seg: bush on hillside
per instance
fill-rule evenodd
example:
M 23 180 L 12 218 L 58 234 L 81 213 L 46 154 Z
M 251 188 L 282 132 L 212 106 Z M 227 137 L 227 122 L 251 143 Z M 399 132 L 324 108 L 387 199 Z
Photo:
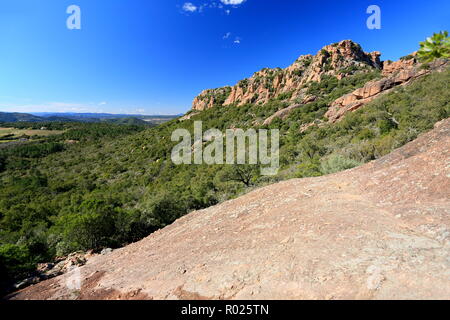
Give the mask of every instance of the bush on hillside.
M 330 174 L 336 173 L 342 171 L 356 167 L 362 164 L 362 162 L 359 162 L 355 160 L 337 154 L 333 154 L 333 155 L 327 157 L 321 161 L 320 169 L 321 173 L 325 175 Z

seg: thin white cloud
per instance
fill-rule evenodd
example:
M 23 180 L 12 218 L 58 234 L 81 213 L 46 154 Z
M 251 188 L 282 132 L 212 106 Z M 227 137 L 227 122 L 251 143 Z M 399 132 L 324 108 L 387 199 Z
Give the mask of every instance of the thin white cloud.
M 229 32 L 227 32 L 222 38 L 225 42 L 229 44 L 233 44 L 236 45 L 241 44 L 242 38 L 238 36 L 233 36 L 233 33 Z
M 185 2 L 182 8 L 182 9 L 187 12 L 193 12 L 197 11 L 198 8 L 194 4 L 190 2 Z
M 31 104 L 1 104 L 1 111 L 8 112 L 25 112 L 23 113 L 32 112 L 98 112 L 98 104 L 92 103 L 78 103 L 56 102 L 47 102 L 49 103 Z
M 228 5 L 239 5 L 245 2 L 247 0 L 220 0 L 223 4 Z
M 103 109 L 98 102 L 87 102 L 83 103 L 71 102 L 50 102 L 28 103 L 24 103 L 2 102 L 0 99 L 0 112 L 8 112 L 31 113 L 43 112 L 56 113 L 103 113 L 120 114 L 161 115 L 170 115 L 179 113 L 177 106 L 168 106 L 162 107 L 161 101 L 151 102 L 151 106 L 139 105 L 130 105 L 125 108 L 120 108 L 113 106 L 113 103 L 109 102 L 107 103 L 108 107 Z M 167 110 L 169 109 L 174 111 L 157 112 L 153 110 Z M 29 99 L 19 99 L 22 100 L 31 100 Z
M 182 7 L 182 12 L 193 13 L 203 13 L 207 9 L 216 9 L 223 10 L 226 15 L 230 15 L 231 11 L 230 8 L 237 8 L 247 0 L 212 0 L 214 1 L 207 2 L 203 1 L 203 3 L 199 4 L 195 4 L 191 2 L 185 2 Z

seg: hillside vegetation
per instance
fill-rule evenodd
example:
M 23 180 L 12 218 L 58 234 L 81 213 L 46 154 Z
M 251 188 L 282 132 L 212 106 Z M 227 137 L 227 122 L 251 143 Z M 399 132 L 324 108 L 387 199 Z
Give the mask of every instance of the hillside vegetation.
M 242 194 L 256 187 L 295 177 L 310 177 L 342 171 L 381 157 L 414 139 L 421 133 L 430 130 L 434 124 L 450 115 L 450 70 L 423 77 L 407 86 L 397 88 L 347 116 L 337 124 L 325 123 L 322 127 L 314 126 L 303 132 L 301 126 L 324 117 L 330 102 L 364 85 L 367 81 L 380 78 L 380 71 L 374 70 L 354 73 L 340 80 L 333 76 L 324 76 L 321 82 L 311 82 L 306 89 L 318 99 L 295 110 L 284 120 L 277 119 L 267 126 L 261 124 L 263 120 L 291 104 L 282 96 L 261 105 L 251 104 L 225 107 L 218 105 L 201 112 L 184 121 L 176 119 L 153 128 L 108 124 L 53 124 L 54 129 L 65 129 L 64 133 L 42 139 L 37 142 L 0 149 L 0 266 L 1 278 L 4 283 L 23 276 L 34 269 L 37 263 L 79 250 L 119 247 L 138 240 L 167 225 L 190 211 L 207 207 Z M 254 128 L 280 129 L 281 138 L 280 145 L 281 169 L 276 177 L 261 177 L 257 166 L 197 165 L 174 165 L 169 158 L 175 143 L 170 141 L 174 129 L 183 128 L 193 131 L 193 121 L 203 121 L 203 129 Z M 237 170 L 244 171 L 249 180 L 240 179 Z M 66 143 L 73 139 L 78 143 Z

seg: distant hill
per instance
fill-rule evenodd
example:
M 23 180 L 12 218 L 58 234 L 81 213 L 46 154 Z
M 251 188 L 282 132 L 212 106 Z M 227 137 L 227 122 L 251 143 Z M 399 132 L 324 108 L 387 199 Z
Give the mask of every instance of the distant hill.
M 113 118 L 103 119 L 100 121 L 117 124 L 138 125 L 148 125 L 157 124 L 155 123 L 150 121 L 148 122 L 138 118 L 130 117 L 128 118 Z
M 42 112 L 38 113 L 32 113 L 32 115 L 44 118 L 57 117 L 72 119 L 110 119 L 127 118 L 148 119 L 153 119 L 170 120 L 179 116 L 180 115 L 151 115 L 129 114 L 120 114 L 98 113 L 59 113 Z
M 55 121 L 66 122 L 76 121 L 81 122 L 108 122 L 122 124 L 135 124 L 142 125 L 163 123 L 172 120 L 180 115 L 141 115 L 119 114 L 95 113 L 50 113 L 46 112 L 29 114 L 25 113 L 14 113 L 0 112 L 0 122 L 51 122 Z
M 15 122 L 24 121 L 33 122 L 38 121 L 42 121 L 45 120 L 37 116 L 31 114 L 21 113 L 8 113 L 0 112 L 0 122 Z

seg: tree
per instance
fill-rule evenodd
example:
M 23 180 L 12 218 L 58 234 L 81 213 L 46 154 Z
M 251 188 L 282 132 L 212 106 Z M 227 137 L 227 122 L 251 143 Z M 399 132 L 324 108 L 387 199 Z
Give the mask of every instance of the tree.
M 443 32 L 433 34 L 433 36 L 426 39 L 426 41 L 420 43 L 420 49 L 418 53 L 419 60 L 423 62 L 430 62 L 436 59 L 441 58 L 450 58 L 450 39 L 448 31 L 441 31 Z
M 258 166 L 254 165 L 231 165 L 224 171 L 223 179 L 227 181 L 233 181 L 243 183 L 246 187 L 250 187 L 258 176 L 259 175 Z
M 10 285 L 12 281 L 21 277 L 24 277 L 26 274 L 34 269 L 35 265 L 33 260 L 31 254 L 26 246 L 21 246 L 13 244 L 2 244 L 0 247 L 0 295 L 4 289 L 3 286 Z
M 6 167 L 6 161 L 4 157 L 0 155 L 0 172 L 4 171 Z
M 62 228 L 63 239 L 69 251 L 95 249 L 99 249 L 105 247 L 110 247 L 115 245 L 115 236 L 116 232 L 115 221 L 118 214 L 117 207 L 120 205 L 111 199 L 95 199 L 93 195 L 84 200 L 81 204 L 68 209 L 72 211 L 68 214 L 60 217 L 57 222 L 58 227 Z

